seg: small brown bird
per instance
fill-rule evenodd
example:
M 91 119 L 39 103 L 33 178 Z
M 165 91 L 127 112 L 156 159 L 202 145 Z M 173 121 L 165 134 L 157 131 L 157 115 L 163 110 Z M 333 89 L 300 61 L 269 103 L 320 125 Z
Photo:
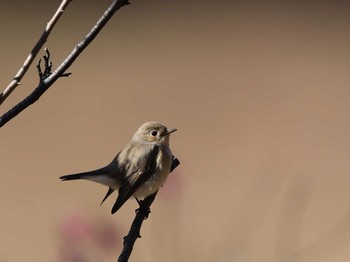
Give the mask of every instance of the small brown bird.
M 70 180 L 84 179 L 100 183 L 109 187 L 108 191 L 101 204 L 116 190 L 118 190 L 118 197 L 112 209 L 112 214 L 116 212 L 130 197 L 134 196 L 137 201 L 145 198 L 150 195 L 154 194 L 165 182 L 170 171 L 172 160 L 172 153 L 169 147 L 169 138 L 171 133 L 178 129 L 169 129 L 160 123 L 155 121 L 151 121 L 143 124 L 136 132 L 129 143 L 117 155 L 110 164 L 102 168 L 95 170 L 81 173 L 62 176 L 59 178 L 63 181 Z

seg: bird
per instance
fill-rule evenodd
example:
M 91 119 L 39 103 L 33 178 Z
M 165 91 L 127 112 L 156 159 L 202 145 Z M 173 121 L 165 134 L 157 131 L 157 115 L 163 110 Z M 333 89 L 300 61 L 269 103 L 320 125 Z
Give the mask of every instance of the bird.
M 178 130 L 175 128 L 168 128 L 156 120 L 142 124 L 134 134 L 130 141 L 115 157 L 109 164 L 101 168 L 95 170 L 79 173 L 66 175 L 59 177 L 63 181 L 78 180 L 83 179 L 99 183 L 108 187 L 108 190 L 100 205 L 115 191 L 118 190 L 118 196 L 111 212 L 113 214 L 118 211 L 129 198 L 135 197 L 138 203 L 143 199 L 150 195 L 155 194 L 165 182 L 170 172 L 173 156 L 169 146 L 170 134 Z

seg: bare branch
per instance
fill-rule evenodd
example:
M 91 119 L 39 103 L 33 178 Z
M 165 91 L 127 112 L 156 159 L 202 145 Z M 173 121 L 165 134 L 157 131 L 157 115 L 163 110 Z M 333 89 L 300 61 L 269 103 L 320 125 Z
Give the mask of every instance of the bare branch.
M 137 239 L 141 237 L 140 235 L 140 231 L 143 221 L 148 218 L 150 212 L 150 207 L 153 202 L 154 201 L 157 194 L 157 191 L 156 193 L 148 197 L 141 201 L 140 200 L 140 205 L 139 209 L 136 210 L 136 214 L 133 222 L 130 228 L 128 235 L 124 237 L 123 249 L 118 259 L 118 262 L 126 262 L 128 261 L 133 249 L 133 247 Z M 171 172 L 180 164 L 179 160 L 173 156 L 173 159 L 170 173 Z
M 59 77 L 63 76 L 67 74 L 65 71 L 70 67 L 77 58 L 84 50 L 95 38 L 102 29 L 114 14 L 118 10 L 122 7 L 129 4 L 129 0 L 114 0 L 110 6 L 87 35 L 84 40 L 77 44 L 73 50 L 58 68 L 48 77 L 39 83 L 39 84 L 31 94 L 7 112 L 0 117 L 0 127 L 4 126 L 5 124 L 20 113 L 29 106 L 37 101 Z
M 40 50 L 47 40 L 52 30 L 63 13 L 64 12 L 66 8 L 72 0 L 63 0 L 55 13 L 51 19 L 47 24 L 45 29 L 40 38 L 33 48 L 31 52 L 28 56 L 24 63 L 17 73 L 13 79 L 3 92 L 0 95 L 0 105 L 4 102 L 9 95 L 14 91 L 17 86 L 21 84 L 20 82 L 26 73 L 35 58 Z
M 44 48 L 46 53 L 43 57 L 45 63 L 44 66 L 44 72 L 42 71 L 41 66 L 41 59 L 39 59 L 36 67 L 37 67 L 39 78 L 40 82 L 41 82 L 47 78 L 52 74 L 52 66 L 53 64 L 51 60 L 50 61 L 51 55 L 48 49 L 49 48 Z M 72 74 L 70 73 L 64 73 L 60 76 L 63 77 L 67 77 Z

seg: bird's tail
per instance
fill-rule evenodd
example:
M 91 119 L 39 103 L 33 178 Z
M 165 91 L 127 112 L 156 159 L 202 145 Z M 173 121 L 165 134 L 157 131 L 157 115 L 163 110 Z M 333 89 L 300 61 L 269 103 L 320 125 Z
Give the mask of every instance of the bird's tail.
M 74 174 L 66 175 L 59 177 L 62 181 L 76 180 L 81 179 L 86 179 L 88 180 L 96 176 L 96 174 L 95 173 L 90 171 L 91 172 L 86 172 Z
M 101 204 L 113 193 L 119 182 L 116 180 L 116 176 L 112 173 L 113 168 L 111 168 L 111 164 L 107 166 L 96 170 L 91 171 L 74 174 L 66 175 L 59 177 L 62 181 L 78 180 L 83 179 L 88 180 L 102 184 L 109 187 L 109 189 L 102 201 Z
M 110 165 L 107 166 L 96 170 L 79 173 L 66 175 L 60 177 L 61 180 L 64 181 L 76 180 L 83 179 L 93 181 L 107 186 L 111 186 L 113 187 L 115 182 L 113 178 L 113 176 L 111 176 L 111 169 Z

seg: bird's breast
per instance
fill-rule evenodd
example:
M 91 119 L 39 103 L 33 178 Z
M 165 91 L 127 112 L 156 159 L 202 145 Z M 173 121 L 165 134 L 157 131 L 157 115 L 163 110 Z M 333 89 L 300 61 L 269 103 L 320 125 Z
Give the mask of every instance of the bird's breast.
M 141 185 L 135 193 L 135 197 L 142 199 L 146 197 L 155 193 L 165 182 L 170 172 L 170 168 L 172 163 L 172 154 L 169 147 L 165 147 L 160 149 L 158 155 L 156 159 L 156 171 L 148 180 L 147 179 L 143 185 Z

